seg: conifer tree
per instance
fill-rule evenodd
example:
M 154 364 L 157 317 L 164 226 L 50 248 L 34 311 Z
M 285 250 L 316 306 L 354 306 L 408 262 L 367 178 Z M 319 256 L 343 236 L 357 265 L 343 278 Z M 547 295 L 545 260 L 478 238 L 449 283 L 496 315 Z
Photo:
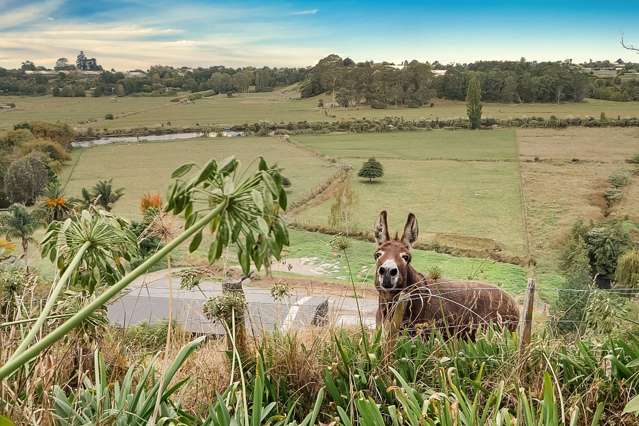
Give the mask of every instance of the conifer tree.
M 371 158 L 364 163 L 358 173 L 358 177 L 367 178 L 372 184 L 373 179 L 381 178 L 383 175 L 383 167 L 380 162 L 378 162 L 375 158 Z
M 481 101 L 481 89 L 479 79 L 474 75 L 470 80 L 468 86 L 466 99 L 467 107 L 467 113 L 469 120 L 471 129 L 479 129 L 481 125 L 482 106 Z

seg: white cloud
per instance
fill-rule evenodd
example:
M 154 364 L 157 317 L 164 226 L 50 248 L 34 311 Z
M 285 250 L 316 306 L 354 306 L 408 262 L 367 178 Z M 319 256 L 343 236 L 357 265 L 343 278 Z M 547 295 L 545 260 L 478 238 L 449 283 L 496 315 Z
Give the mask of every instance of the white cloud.
M 318 13 L 319 11 L 319 9 L 315 8 L 317 9 L 311 9 L 298 11 L 292 12 L 291 11 L 290 15 L 298 16 L 305 15 L 314 15 Z
M 11 8 L 7 7 L 0 8 L 0 30 L 19 27 L 17 26 L 40 21 L 47 18 L 47 16 L 59 8 L 64 2 L 64 0 L 45 0 L 44 2 Z

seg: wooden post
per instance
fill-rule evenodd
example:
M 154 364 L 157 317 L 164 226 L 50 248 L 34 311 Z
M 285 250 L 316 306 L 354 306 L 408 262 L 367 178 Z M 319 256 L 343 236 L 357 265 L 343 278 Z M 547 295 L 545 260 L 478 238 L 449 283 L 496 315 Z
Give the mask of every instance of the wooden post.
M 519 338 L 519 353 L 523 354 L 530 342 L 531 336 L 533 313 L 535 286 L 533 278 L 529 278 L 528 281 L 527 291 L 520 317 L 518 330 Z

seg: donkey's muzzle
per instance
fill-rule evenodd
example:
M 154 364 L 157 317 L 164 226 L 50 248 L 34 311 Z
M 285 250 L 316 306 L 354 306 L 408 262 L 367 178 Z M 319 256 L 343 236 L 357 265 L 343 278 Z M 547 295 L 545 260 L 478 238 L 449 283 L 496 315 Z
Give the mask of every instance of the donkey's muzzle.
M 382 287 L 387 289 L 391 289 L 395 287 L 398 281 L 399 271 L 397 267 L 385 267 L 383 266 L 378 269 L 378 279 L 381 286 Z

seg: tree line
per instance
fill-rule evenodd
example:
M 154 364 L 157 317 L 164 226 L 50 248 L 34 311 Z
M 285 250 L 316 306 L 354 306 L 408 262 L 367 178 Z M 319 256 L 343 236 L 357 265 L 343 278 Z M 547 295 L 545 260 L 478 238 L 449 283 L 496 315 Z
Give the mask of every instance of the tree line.
M 587 97 L 620 101 L 639 100 L 639 81 L 622 75 L 612 78 L 596 77 L 587 73 L 587 69 L 563 62 L 531 62 L 524 59 L 517 61 L 480 61 L 468 64 L 442 65 L 436 61 L 431 64 L 414 60 L 397 65 L 390 63 L 358 62 L 332 54 L 320 60 L 315 66 L 307 68 L 233 67 L 216 66 L 192 69 L 157 65 L 134 76 L 116 71 L 105 71 L 98 75 L 75 73 L 50 75 L 28 74 L 27 71 L 43 71 L 42 67 L 9 70 L 0 68 L 0 95 L 50 95 L 67 97 L 88 96 L 123 96 L 139 94 L 162 96 L 174 96 L 179 92 L 193 92 L 210 91 L 224 94 L 271 91 L 275 88 L 300 83 L 300 95 L 305 98 L 327 93 L 332 95 L 335 103 L 340 106 L 369 105 L 378 109 L 393 105 L 418 107 L 429 104 L 432 98 L 464 100 L 472 77 L 476 76 L 480 83 L 482 100 L 489 102 L 517 103 L 548 102 L 578 102 Z M 636 71 L 633 64 L 625 64 L 624 73 Z
M 276 87 L 289 85 L 304 80 L 307 70 L 303 68 L 274 68 L 268 67 L 256 68 L 252 67 L 236 68 L 217 66 L 206 68 L 189 69 L 166 66 L 153 66 L 146 72 L 137 72 L 135 77 L 122 72 L 105 71 L 96 76 L 78 73 L 58 73 L 54 75 L 29 74 L 27 69 L 11 70 L 0 68 L 0 95 L 49 95 L 67 97 L 83 97 L 88 93 L 94 96 L 122 96 L 138 94 L 173 96 L 179 92 L 213 91 L 217 93 L 230 93 L 254 91 L 259 92 L 270 92 Z
M 398 66 L 389 63 L 355 62 L 348 58 L 343 59 L 336 55 L 329 55 L 310 70 L 301 90 L 302 97 L 309 97 L 328 92 L 334 94 L 336 103 L 342 106 L 365 104 L 381 108 L 391 105 L 401 105 L 416 107 L 426 104 L 434 97 L 455 100 L 465 100 L 471 78 L 476 75 L 481 85 L 481 98 L 486 101 L 503 102 L 579 102 L 593 92 L 591 88 L 591 78 L 583 72 L 569 64 L 553 62 L 501 61 L 482 61 L 469 64 L 449 66 L 434 65 L 446 73 L 440 77 L 436 77 L 430 64 L 414 60 Z

